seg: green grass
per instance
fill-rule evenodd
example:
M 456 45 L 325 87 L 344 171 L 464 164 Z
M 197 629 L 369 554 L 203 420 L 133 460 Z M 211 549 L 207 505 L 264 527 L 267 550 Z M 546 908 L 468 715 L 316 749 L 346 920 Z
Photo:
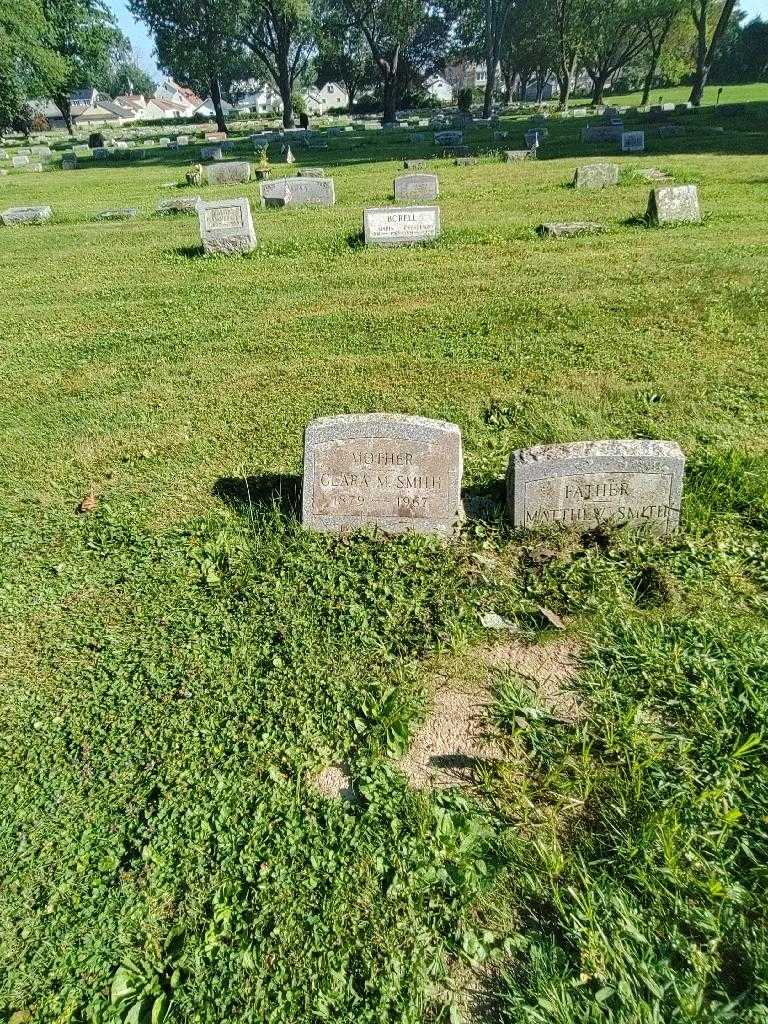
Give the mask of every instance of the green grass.
M 755 103 L 768 101 L 768 82 L 758 82 L 749 84 L 710 85 L 704 88 L 703 106 L 711 106 L 716 104 L 718 91 L 722 88 L 719 102 L 723 104 L 732 103 Z M 652 90 L 649 101 L 652 105 L 663 101 L 679 104 L 687 102 L 692 88 L 685 86 L 659 87 Z M 610 94 L 606 101 L 613 104 L 638 106 L 642 98 L 641 90 L 633 93 Z
M 620 187 L 591 196 L 567 188 L 575 163 L 613 148 L 579 144 L 580 122 L 553 120 L 541 161 L 502 165 L 480 131 L 472 145 L 487 157 L 468 169 L 437 158 L 444 236 L 433 247 L 369 251 L 349 242 L 360 231 L 363 205 L 385 204 L 403 157 L 431 150 L 373 138 L 356 150 L 298 151 L 301 163 L 333 169 L 338 205 L 331 210 L 253 210 L 261 246 L 247 258 L 201 258 L 195 218 L 158 219 L 151 211 L 185 169 L 183 156 L 0 178 L 0 206 L 50 202 L 51 225 L 0 231 L 0 343 L 2 680 L 0 1006 L 7 1019 L 64 1022 L 160 1021 L 403 1022 L 459 1020 L 471 972 L 482 994 L 474 1019 L 515 1023 L 767 1021 L 765 714 L 768 708 L 768 337 L 768 108 L 755 102 L 745 116 L 687 115 L 685 137 L 649 140 L 645 157 L 623 158 Z M 375 410 L 417 413 L 459 422 L 465 443 L 465 487 L 497 504 L 452 547 L 424 539 L 326 538 L 301 531 L 296 509 L 304 424 L 317 414 Z M 511 671 L 493 677 L 508 758 L 470 793 L 414 794 L 392 762 L 423 715 L 429 667 L 445 653 L 475 671 L 485 609 L 515 620 L 529 641 L 550 642 L 537 607 L 558 610 L 584 654 L 577 685 L 585 716 L 575 725 L 556 721 Z M 510 449 L 540 442 L 622 436 L 676 438 L 689 456 L 683 532 L 666 543 L 611 537 L 519 537 L 502 521 L 500 484 Z M 654 232 L 638 224 L 649 190 L 631 171 L 656 165 L 699 186 L 705 223 Z M 339 758 L 351 765 L 358 803 L 327 802 L 308 787 L 310 772 Z M 604 235 L 545 243 L 532 230 L 549 219 L 602 220 Z M 94 223 L 91 215 L 108 206 L 139 206 L 136 222 Z M 73 511 L 93 482 L 101 503 L 90 517 Z M 204 190 L 208 197 L 258 193 L 254 185 Z M 513 149 L 529 122 L 509 119 Z

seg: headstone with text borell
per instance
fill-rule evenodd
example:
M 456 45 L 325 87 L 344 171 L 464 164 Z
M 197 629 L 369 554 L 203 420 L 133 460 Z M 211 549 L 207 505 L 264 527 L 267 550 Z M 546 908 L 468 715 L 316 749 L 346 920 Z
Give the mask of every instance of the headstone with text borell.
M 440 236 L 440 208 L 436 206 L 413 206 L 406 208 L 390 207 L 364 209 L 364 237 L 366 245 L 390 246 L 415 244 L 433 241 Z
M 448 537 L 454 534 L 461 515 L 462 446 L 459 428 L 455 424 L 414 416 L 374 413 L 325 417 L 312 422 L 306 427 L 303 486 L 303 524 L 309 528 L 326 532 L 342 533 L 365 527 L 374 527 L 390 535 L 411 531 Z
M 199 202 L 197 209 L 200 226 L 201 239 L 204 251 L 209 254 L 240 254 L 252 251 L 255 247 L 257 241 L 248 198 L 239 198 L 210 202 Z
M 516 528 L 530 528 L 556 525 L 587 530 L 602 526 L 644 527 L 664 535 L 679 525 L 685 457 L 676 442 L 629 439 L 543 445 L 513 452 L 510 458 L 507 477 L 507 507 Z

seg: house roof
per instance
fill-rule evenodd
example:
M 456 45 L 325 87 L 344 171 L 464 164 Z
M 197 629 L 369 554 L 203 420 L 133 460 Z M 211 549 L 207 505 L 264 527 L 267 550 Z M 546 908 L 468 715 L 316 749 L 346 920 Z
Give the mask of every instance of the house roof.
M 115 102 L 121 105 L 131 107 L 144 107 L 146 104 L 146 98 L 142 95 L 135 95 L 127 94 L 115 97 Z
M 171 101 L 155 97 L 152 102 L 162 110 L 169 111 L 178 111 L 184 114 L 187 110 L 187 107 Z
M 78 115 L 78 120 L 84 121 L 95 120 L 106 120 L 131 118 L 135 115 L 135 111 L 110 101 L 97 101 L 89 106 Z

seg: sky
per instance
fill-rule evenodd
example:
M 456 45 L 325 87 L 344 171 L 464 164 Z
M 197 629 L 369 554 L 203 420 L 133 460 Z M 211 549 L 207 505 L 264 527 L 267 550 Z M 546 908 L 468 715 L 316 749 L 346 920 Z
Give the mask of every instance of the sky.
M 158 80 L 162 76 L 158 70 L 154 53 L 154 44 L 144 25 L 129 13 L 126 0 L 106 0 L 107 4 L 113 11 L 122 30 L 132 43 L 138 56 L 140 65 L 149 73 Z M 749 18 L 760 15 L 764 20 L 768 20 L 768 0 L 741 0 L 739 5 Z

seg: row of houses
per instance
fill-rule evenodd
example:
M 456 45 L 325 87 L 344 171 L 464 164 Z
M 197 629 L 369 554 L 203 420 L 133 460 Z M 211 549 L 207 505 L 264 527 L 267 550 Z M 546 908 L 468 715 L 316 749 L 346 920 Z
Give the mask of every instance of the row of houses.
M 209 117 L 214 115 L 214 104 L 210 97 L 202 99 L 190 89 L 167 79 L 157 87 L 154 96 L 148 97 L 137 94 L 128 94 L 111 98 L 91 88 L 71 94 L 71 114 L 74 123 L 81 127 L 95 127 L 109 124 L 120 125 L 132 122 L 185 119 L 198 115 Z M 241 83 L 235 91 L 235 102 L 224 101 L 222 105 L 226 115 L 247 114 L 269 114 L 282 112 L 282 103 L 278 93 L 269 85 L 253 81 Z M 324 114 L 333 109 L 347 107 L 348 97 L 346 90 L 336 83 L 328 83 L 320 87 L 309 89 L 304 95 L 308 113 L 316 116 Z M 49 100 L 38 100 L 32 102 L 33 110 L 46 117 L 53 128 L 63 127 L 64 120 L 60 110 Z

